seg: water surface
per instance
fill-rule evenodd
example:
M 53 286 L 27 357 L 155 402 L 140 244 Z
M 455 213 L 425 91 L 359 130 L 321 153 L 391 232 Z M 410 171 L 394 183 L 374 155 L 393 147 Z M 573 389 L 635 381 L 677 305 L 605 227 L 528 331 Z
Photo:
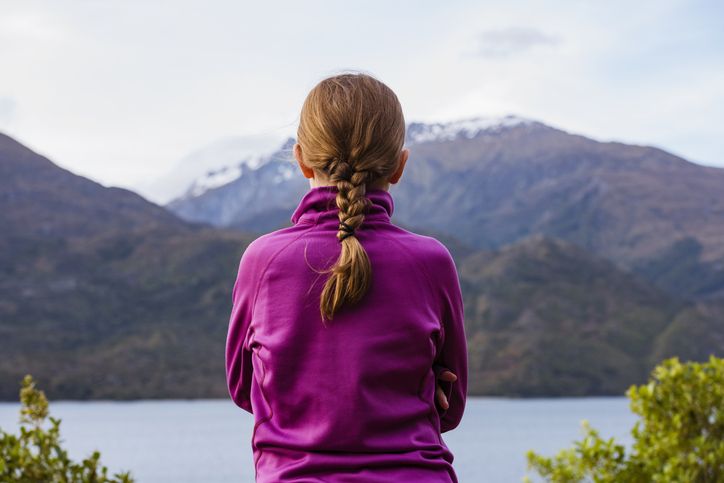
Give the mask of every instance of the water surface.
M 71 457 L 76 460 L 89 455 L 95 449 L 101 450 L 101 460 L 111 472 L 129 469 L 140 483 L 209 483 L 254 482 L 254 474 L 251 444 L 253 416 L 236 407 L 230 400 L 144 400 L 128 402 L 100 401 L 87 402 L 67 401 L 50 401 L 51 415 L 62 419 L 61 434 Z M 532 399 L 480 398 L 470 397 L 460 427 L 442 436 L 455 456 L 454 466 L 461 482 L 489 482 L 496 483 L 519 482 L 526 473 L 525 451 L 530 448 L 549 456 L 582 436 L 580 421 L 587 418 L 603 437 L 613 436 L 626 445 L 631 443 L 629 431 L 635 421 L 625 397 Z M 0 403 L 0 426 L 6 431 L 17 432 L 19 403 Z

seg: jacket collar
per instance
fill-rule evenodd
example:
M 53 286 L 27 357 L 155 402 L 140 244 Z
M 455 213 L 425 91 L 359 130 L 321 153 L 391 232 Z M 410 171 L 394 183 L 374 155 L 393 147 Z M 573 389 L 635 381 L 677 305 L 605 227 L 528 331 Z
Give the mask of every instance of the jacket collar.
M 312 187 L 301 199 L 291 218 L 292 223 L 309 222 L 315 224 L 322 220 L 331 219 L 338 223 L 338 208 L 336 204 L 336 198 L 338 191 L 337 187 L 333 185 Z M 364 220 L 375 220 L 389 222 L 394 211 L 394 201 L 389 191 L 382 189 L 367 189 L 366 196 L 371 202 Z

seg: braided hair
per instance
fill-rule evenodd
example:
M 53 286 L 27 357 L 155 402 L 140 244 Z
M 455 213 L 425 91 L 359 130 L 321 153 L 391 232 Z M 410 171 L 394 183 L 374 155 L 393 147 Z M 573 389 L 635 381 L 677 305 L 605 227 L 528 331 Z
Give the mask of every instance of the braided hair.
M 296 139 L 303 149 L 304 164 L 327 177 L 337 188 L 336 202 L 339 209 L 339 227 L 337 238 L 341 246 L 341 253 L 335 264 L 325 271 L 330 274 L 324 286 L 320 301 L 320 313 L 323 323 L 331 319 L 342 306 L 358 304 L 371 287 L 371 264 L 365 249 L 355 235 L 362 226 L 371 201 L 366 197 L 367 188 L 380 180 L 388 179 L 398 168 L 398 159 L 405 140 L 405 121 L 398 98 L 390 88 L 369 74 L 361 73 L 344 73 L 321 80 L 309 93 L 303 105 Z

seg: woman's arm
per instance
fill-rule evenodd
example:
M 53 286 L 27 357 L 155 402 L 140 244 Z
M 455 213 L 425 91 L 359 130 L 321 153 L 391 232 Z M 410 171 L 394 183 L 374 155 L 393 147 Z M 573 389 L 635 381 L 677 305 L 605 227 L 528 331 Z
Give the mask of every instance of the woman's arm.
M 253 241 L 242 254 L 236 280 L 232 292 L 232 307 L 227 336 L 225 355 L 227 384 L 229 393 L 233 401 L 240 407 L 248 412 L 253 413 L 250 397 L 251 382 L 253 377 L 250 341 L 253 306 L 256 297 L 261 272 L 259 263 L 252 250 Z
M 454 260 L 449 252 L 445 250 L 446 255 L 438 270 L 436 276 L 443 288 L 441 321 L 442 331 L 442 343 L 433 366 L 436 378 L 445 394 L 448 402 L 448 408 L 442 407 L 438 408 L 441 420 L 441 432 L 445 432 L 457 427 L 461 420 L 465 409 L 467 394 L 468 364 L 467 343 L 464 325 L 464 312 L 463 301 L 459 278 Z M 442 378 L 438 379 L 446 371 L 450 371 L 457 376 L 457 380 L 451 381 Z

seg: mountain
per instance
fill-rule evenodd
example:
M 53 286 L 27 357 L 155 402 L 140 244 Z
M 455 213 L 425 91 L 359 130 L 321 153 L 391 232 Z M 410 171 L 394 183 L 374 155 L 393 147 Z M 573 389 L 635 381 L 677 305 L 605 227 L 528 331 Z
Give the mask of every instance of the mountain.
M 603 143 L 537 123 L 522 123 L 492 132 L 484 131 L 471 138 L 459 136 L 453 140 L 429 141 L 413 146 L 414 160 L 404 183 L 400 183 L 396 195 L 407 202 L 400 204 L 399 217 L 414 226 L 419 224 L 452 234 L 479 248 L 495 248 L 534 234 L 542 234 L 566 240 L 645 275 L 670 292 L 705 298 L 724 295 L 724 244 L 718 242 L 724 237 L 724 169 L 697 165 L 657 148 L 610 142 Z M 682 242 L 701 245 L 683 269 L 672 253 Z M 666 277 L 666 270 L 655 269 L 663 263 L 671 271 L 685 272 L 709 283 L 677 284 L 676 277 Z
M 15 400 L 22 375 L 32 373 L 52 399 L 228 397 L 224 380 L 223 351 L 231 302 L 231 292 L 241 254 L 257 235 L 185 221 L 130 191 L 106 187 L 63 169 L 4 135 L 0 135 L 0 317 L 0 400 Z M 458 265 L 464 297 L 469 348 L 471 395 L 564 395 L 619 394 L 631 383 L 644 381 L 649 367 L 671 354 L 694 360 L 724 354 L 724 301 L 696 301 L 664 292 L 639 275 L 572 242 L 545 235 L 531 235 L 493 249 L 479 248 L 446 233 L 424 228 L 417 232 L 437 237 L 448 246 Z M 275 161 L 268 159 L 255 172 Z
M 244 161 L 228 163 L 217 169 L 209 171 L 189 182 L 184 193 L 165 206 L 185 220 L 210 223 L 215 226 L 236 228 L 258 233 L 262 233 L 288 224 L 289 214 L 296 205 L 299 199 L 309 188 L 308 180 L 301 176 L 292 152 L 295 138 L 288 138 L 278 149 L 267 155 L 259 155 L 252 157 L 257 161 L 252 165 Z M 507 116 L 503 118 L 486 118 L 482 117 L 451 123 L 426 124 L 412 123 L 407 128 L 407 145 L 430 141 L 449 139 L 459 136 L 470 138 L 481 132 L 496 132 L 507 127 L 535 122 L 518 116 Z M 271 197 L 276 201 L 270 206 L 259 206 L 253 201 L 260 196 Z
M 194 397 L 225 396 L 223 360 L 223 347 L 230 307 L 230 294 L 240 256 L 253 237 L 246 234 L 188 223 L 128 190 L 106 187 L 63 169 L 6 136 L 0 135 L 0 351 L 0 399 L 16 399 L 19 381 L 25 373 L 32 373 L 54 398 Z
M 185 195 L 195 181 L 208 177 L 211 182 L 224 184 L 224 172 L 231 172 L 236 165 L 245 164 L 253 168 L 257 166 L 260 159 L 267 154 L 273 152 L 284 140 L 284 134 L 271 132 L 262 134 L 229 137 L 218 140 L 192 152 L 180 160 L 162 177 L 152 180 L 140 188 L 140 192 L 148 199 L 158 203 L 167 203 L 172 200 Z
M 229 166 L 194 181 L 184 195 L 168 204 L 167 208 L 186 220 L 210 223 L 215 226 L 228 227 L 259 233 L 267 232 L 286 224 L 290 224 L 291 213 L 309 187 L 309 182 L 301 175 L 292 154 L 292 148 L 295 141 L 290 137 L 281 147 L 269 155 L 260 157 L 255 167 L 244 163 Z M 228 183 L 218 185 L 219 178 L 232 179 Z M 265 199 L 264 203 L 255 203 L 259 199 Z
M 481 117 L 446 123 L 410 123 L 406 143 L 412 152 L 401 181 L 390 188 L 396 200 L 395 221 L 403 225 L 447 234 L 479 249 L 494 249 L 538 233 L 566 240 L 642 275 L 669 293 L 703 299 L 724 298 L 724 169 L 698 165 L 655 147 L 598 141 L 552 127 L 538 121 L 510 115 L 499 118 Z M 288 223 L 286 214 L 294 207 L 299 192 L 304 192 L 306 180 L 299 174 L 282 183 L 291 196 L 280 195 L 274 211 L 258 214 L 251 204 L 254 194 L 282 190 L 273 183 L 295 163 L 280 150 L 274 163 L 239 175 L 236 180 L 195 197 L 190 195 L 167 206 L 183 218 L 257 232 Z
M 622 270 L 609 260 L 594 256 L 574 244 L 542 235 L 535 235 L 495 251 L 480 250 L 459 262 L 464 295 L 470 358 L 470 391 L 474 393 L 509 396 L 563 396 L 621 394 L 629 385 L 644 381 L 652 368 L 665 357 L 676 355 L 685 358 L 704 360 L 711 354 L 724 354 L 724 303 L 706 305 L 673 298 L 637 275 Z

